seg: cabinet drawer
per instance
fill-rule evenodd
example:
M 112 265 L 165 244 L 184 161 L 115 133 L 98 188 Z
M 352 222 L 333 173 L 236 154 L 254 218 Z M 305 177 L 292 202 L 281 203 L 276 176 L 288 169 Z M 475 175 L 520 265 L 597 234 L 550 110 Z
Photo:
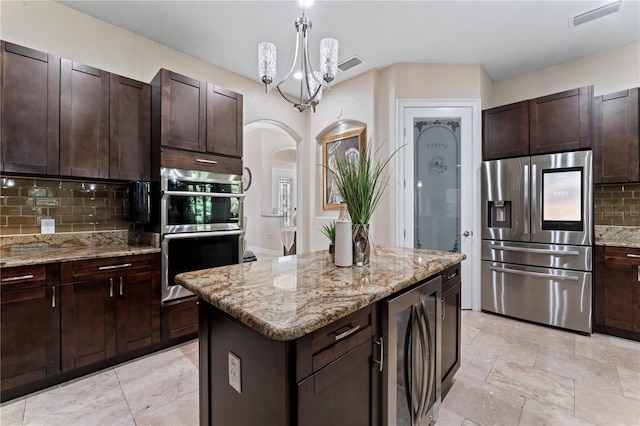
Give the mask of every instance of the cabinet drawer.
M 130 256 L 125 256 L 82 261 L 78 261 L 67 263 L 61 265 L 62 282 L 73 282 L 88 278 L 94 279 L 103 277 L 107 277 L 119 274 L 126 274 L 149 271 L 151 268 L 152 260 L 151 255 L 134 255 Z
M 640 264 L 640 249 L 621 247 L 604 247 L 604 261 L 607 262 L 621 263 L 631 265 L 635 265 Z
M 20 290 L 32 288 L 44 287 L 46 284 L 46 265 L 31 265 L 29 266 L 24 266 L 8 268 L 4 268 L 0 270 L 0 281 L 2 294 L 3 293 L 10 291 Z
M 327 365 L 364 342 L 371 339 L 374 332 L 373 315 L 374 310 L 371 305 L 362 309 L 301 338 L 297 342 L 297 351 L 299 360 L 298 367 L 298 380 L 303 378 Z
M 184 151 L 166 148 L 161 148 L 161 163 L 162 167 L 183 169 L 186 170 L 199 170 L 222 173 L 242 175 L 242 160 L 238 158 L 230 158 L 221 156 L 189 151 Z
M 442 281 L 442 291 L 443 293 L 461 282 L 461 273 L 460 264 L 458 264 L 445 270 L 441 273 Z

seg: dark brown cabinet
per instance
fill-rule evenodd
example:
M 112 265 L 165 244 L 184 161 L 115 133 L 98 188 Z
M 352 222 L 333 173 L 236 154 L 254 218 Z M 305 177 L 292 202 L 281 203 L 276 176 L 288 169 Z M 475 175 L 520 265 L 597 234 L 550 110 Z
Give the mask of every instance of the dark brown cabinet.
M 0 112 L 0 163 L 1 171 L 10 172 L 57 175 L 59 171 L 59 143 L 60 61 L 58 57 L 2 41 L 0 45 L 1 101 Z
M 530 133 L 530 155 L 568 151 L 584 149 L 589 149 L 593 147 L 592 115 L 593 109 L 593 85 L 537 98 L 529 101 L 530 121 L 529 125 Z
M 444 398 L 450 389 L 453 383 L 453 377 L 460 367 L 461 357 L 461 292 L 460 263 L 442 272 L 442 316 L 441 363 L 442 385 L 442 398 Z
M 61 264 L 62 296 L 62 308 L 61 321 L 62 369 L 66 371 L 107 359 L 126 352 L 144 347 L 160 341 L 160 313 L 159 260 L 157 255 L 138 255 L 105 259 L 72 262 Z
M 1 289 L 0 308 L 0 357 L 2 364 L 0 370 L 1 379 L 0 388 L 3 391 L 47 377 L 60 372 L 60 309 L 59 274 L 58 264 L 8 268 L 0 270 Z
M 640 341 L 640 249 L 617 247 L 611 247 L 595 246 L 594 321 L 594 331 Z
M 639 120 L 640 122 L 638 88 L 636 88 L 599 96 L 594 98 L 594 183 L 628 183 L 640 181 Z
M 110 113 L 109 152 L 110 150 L 109 175 L 110 179 L 131 180 L 150 180 L 150 174 L 150 85 L 111 73 L 110 78 L 109 106 Z
M 216 154 L 238 157 L 242 157 L 243 127 L 243 97 L 239 94 L 211 84 L 207 84 L 207 151 Z
M 535 155 L 593 148 L 593 86 L 587 86 L 525 101 L 489 109 L 483 111 L 483 160 L 490 160 L 528 155 Z
M 167 341 L 191 335 L 195 337 L 198 331 L 198 300 L 195 296 L 167 306 L 162 307 L 162 320 L 161 324 L 162 330 L 162 340 Z
M 68 60 L 61 59 L 60 92 L 60 174 L 66 176 L 101 178 L 109 178 L 109 73 L 101 70 Z
M 156 157 L 154 164 L 160 163 L 163 167 L 173 167 L 165 164 L 172 149 L 183 150 L 172 157 L 179 156 L 183 163 L 181 168 L 203 170 L 220 171 L 219 163 L 224 162 L 225 157 L 242 158 L 243 96 L 210 83 L 199 81 L 162 68 L 152 81 L 152 148 Z
M 482 111 L 483 139 L 483 160 L 489 160 L 529 155 L 529 103 L 525 101 Z
M 326 425 L 344 424 L 355 425 L 380 425 L 381 371 L 378 363 L 381 347 L 375 343 L 379 325 L 376 305 L 371 305 L 298 339 L 290 341 L 275 341 L 244 325 L 204 301 L 200 305 L 200 351 L 201 424 Z M 230 354 L 241 360 L 241 388 L 239 392 L 229 385 L 227 372 Z

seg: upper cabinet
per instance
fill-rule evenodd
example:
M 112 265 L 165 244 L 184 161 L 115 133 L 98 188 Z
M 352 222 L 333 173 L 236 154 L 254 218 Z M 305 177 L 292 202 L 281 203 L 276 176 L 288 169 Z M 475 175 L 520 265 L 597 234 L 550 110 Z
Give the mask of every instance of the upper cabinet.
M 490 109 L 483 111 L 483 160 L 487 160 L 586 149 L 593 148 L 592 127 L 593 87 L 590 86 Z
M 529 125 L 530 135 L 530 151 L 532 155 L 593 148 L 592 124 L 593 86 L 588 86 L 530 100 L 530 121 Z
M 150 180 L 150 85 L 111 73 L 110 83 L 110 178 L 125 180 Z
M 243 97 L 239 94 L 211 84 L 207 84 L 207 151 L 216 154 L 238 157 L 242 157 L 242 152 L 243 140 L 242 136 L 243 110 Z
M 162 68 L 152 82 L 152 138 L 155 145 L 206 154 L 213 154 L 238 158 L 242 157 L 242 117 L 243 100 L 242 95 L 211 84 L 193 79 Z M 212 165 L 216 160 L 207 160 Z
M 483 111 L 482 117 L 483 135 L 483 159 L 488 160 L 529 155 L 529 103 L 524 101 L 495 108 Z
M 100 178 L 109 178 L 109 73 L 101 70 L 77 63 L 63 58 L 61 66 L 60 125 L 60 174 L 70 176 Z
M 596 97 L 594 101 L 594 183 L 627 183 L 640 181 L 639 124 L 639 89 L 635 88 Z
M 0 171 L 10 172 L 57 175 L 59 171 L 59 147 L 60 59 L 51 55 L 2 41 L 0 45 L 0 100 L 1 104 L 0 111 Z

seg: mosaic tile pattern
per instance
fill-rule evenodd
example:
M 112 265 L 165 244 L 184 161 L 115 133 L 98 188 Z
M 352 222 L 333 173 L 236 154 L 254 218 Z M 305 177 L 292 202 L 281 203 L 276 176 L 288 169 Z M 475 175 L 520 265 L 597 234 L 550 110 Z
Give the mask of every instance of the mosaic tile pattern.
M 41 219 L 56 219 L 56 232 L 73 232 L 115 230 L 128 230 L 129 226 L 124 217 L 125 184 L 121 183 L 87 180 L 68 180 L 1 175 L 0 180 L 0 235 L 39 234 Z

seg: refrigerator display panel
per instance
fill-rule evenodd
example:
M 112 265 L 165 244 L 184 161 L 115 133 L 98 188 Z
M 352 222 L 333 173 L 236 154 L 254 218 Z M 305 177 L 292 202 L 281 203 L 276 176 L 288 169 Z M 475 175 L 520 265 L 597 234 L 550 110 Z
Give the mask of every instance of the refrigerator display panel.
M 583 211 L 582 168 L 573 168 L 571 169 L 557 169 L 543 170 L 542 175 L 543 179 L 542 186 L 542 229 L 549 230 L 572 230 L 577 231 L 583 229 Z

